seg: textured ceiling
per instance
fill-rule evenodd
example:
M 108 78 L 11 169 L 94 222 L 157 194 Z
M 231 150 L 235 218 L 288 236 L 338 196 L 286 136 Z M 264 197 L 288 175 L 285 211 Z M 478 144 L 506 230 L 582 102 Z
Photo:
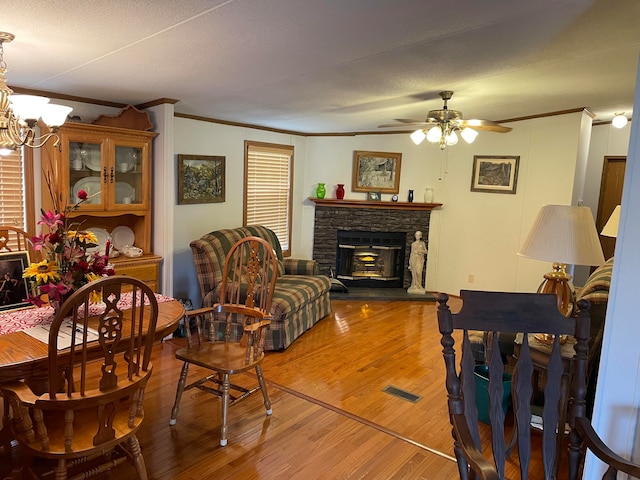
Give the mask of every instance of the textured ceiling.
M 3 48 L 9 86 L 135 105 L 161 98 L 176 98 L 175 112 L 307 133 L 372 131 L 396 118 L 424 119 L 428 110 L 441 107 L 438 91 L 455 90 L 450 106 L 463 112 L 465 117 L 501 120 L 583 107 L 593 110 L 597 121 L 608 121 L 616 111 L 631 115 L 640 44 L 640 0 L 303 0 L 83 0 L 4 0 L 0 7 L 0 30 L 16 34 L 16 39 Z

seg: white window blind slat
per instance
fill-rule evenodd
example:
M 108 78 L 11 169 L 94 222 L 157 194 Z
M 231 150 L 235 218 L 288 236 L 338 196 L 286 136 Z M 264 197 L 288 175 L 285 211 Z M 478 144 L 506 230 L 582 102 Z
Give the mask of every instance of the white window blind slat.
M 0 156 L 0 225 L 15 226 L 24 230 L 25 212 L 24 192 L 23 169 L 23 160 L 21 151 L 19 150 L 5 156 Z
M 245 146 L 245 225 L 262 225 L 274 231 L 280 241 L 283 252 L 288 255 L 290 251 L 290 230 L 293 150 L 292 146 L 268 144 L 246 141 Z

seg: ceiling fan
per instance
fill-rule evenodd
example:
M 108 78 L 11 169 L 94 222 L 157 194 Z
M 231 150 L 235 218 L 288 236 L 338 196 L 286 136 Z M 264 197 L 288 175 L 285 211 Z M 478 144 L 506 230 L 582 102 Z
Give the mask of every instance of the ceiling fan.
M 477 130 L 481 130 L 502 133 L 506 133 L 513 130 L 509 127 L 505 127 L 493 121 L 488 120 L 474 119 L 464 120 L 461 111 L 449 109 L 447 103 L 453 95 L 454 91 L 443 91 L 438 93 L 444 102 L 443 108 L 429 111 L 425 121 L 405 119 L 395 119 L 400 123 L 380 125 L 380 128 L 407 126 L 420 127 L 411 134 L 411 138 L 416 145 L 420 144 L 425 138 L 432 143 L 439 143 L 440 149 L 444 150 L 447 146 L 455 145 L 458 141 L 458 130 L 466 143 L 472 143 L 478 134 Z

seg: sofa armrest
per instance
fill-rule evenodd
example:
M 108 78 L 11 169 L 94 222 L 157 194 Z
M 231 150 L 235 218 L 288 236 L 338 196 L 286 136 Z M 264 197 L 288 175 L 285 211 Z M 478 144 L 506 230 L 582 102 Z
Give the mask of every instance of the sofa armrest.
M 287 275 L 320 275 L 320 270 L 318 262 L 314 260 L 294 259 L 286 257 L 283 261 L 285 273 Z

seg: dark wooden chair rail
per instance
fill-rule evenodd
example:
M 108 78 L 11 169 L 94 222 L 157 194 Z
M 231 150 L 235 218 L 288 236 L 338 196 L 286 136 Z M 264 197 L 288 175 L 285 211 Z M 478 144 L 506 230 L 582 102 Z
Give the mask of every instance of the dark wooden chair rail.
M 610 472 L 619 470 L 637 476 L 640 468 L 611 452 L 598 437 L 586 416 L 587 374 L 590 324 L 587 301 L 579 301 L 577 315 L 565 318 L 558 310 L 556 297 L 552 294 L 489 292 L 462 290 L 463 307 L 455 314 L 449 310 L 447 294 L 438 295 L 438 320 L 446 372 L 446 383 L 450 419 L 453 429 L 454 451 L 461 479 L 478 478 L 494 480 L 504 479 L 506 468 L 519 470 L 521 479 L 528 478 L 529 463 L 537 448 L 532 448 L 531 426 L 534 366 L 531 357 L 533 334 L 550 334 L 554 336 L 546 369 L 542 415 L 542 441 L 541 453 L 545 479 L 555 479 L 560 458 L 566 452 L 570 480 L 578 479 L 582 466 L 584 447 L 588 448 L 611 467 Z M 489 376 L 488 384 L 490 435 L 483 429 L 479 428 L 474 373 L 476 365 L 468 335 L 468 330 L 483 330 L 497 343 L 498 332 L 522 333 L 522 340 L 511 383 L 513 419 L 512 425 L 508 422 L 502 407 L 504 362 L 497 347 L 490 349 L 488 362 Z M 560 335 L 575 337 L 574 354 L 571 359 L 570 400 L 568 449 L 564 452 L 561 447 L 565 436 L 564 416 L 560 414 L 567 405 L 562 395 L 562 383 L 567 381 L 561 350 Z M 456 362 L 454 331 L 462 331 L 461 355 L 459 371 Z M 517 449 L 517 460 L 510 458 L 513 449 Z

